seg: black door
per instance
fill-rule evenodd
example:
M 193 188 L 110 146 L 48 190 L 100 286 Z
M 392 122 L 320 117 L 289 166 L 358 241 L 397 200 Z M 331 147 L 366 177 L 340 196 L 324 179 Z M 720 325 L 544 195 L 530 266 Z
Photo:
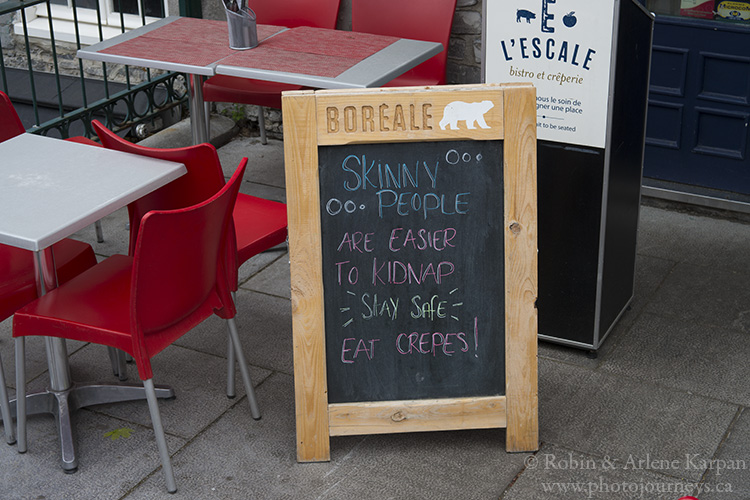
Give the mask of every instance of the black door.
M 644 184 L 745 201 L 750 192 L 750 126 L 750 22 L 746 25 L 657 15 L 653 43 L 644 174 Z

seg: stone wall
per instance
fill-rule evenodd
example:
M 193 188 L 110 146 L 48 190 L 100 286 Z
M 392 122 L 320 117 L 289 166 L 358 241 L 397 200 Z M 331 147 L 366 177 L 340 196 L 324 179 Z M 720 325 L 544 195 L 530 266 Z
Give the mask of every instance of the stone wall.
M 469 83 L 480 83 L 481 79 L 482 40 L 482 20 L 483 0 L 458 0 L 456 13 L 453 24 L 450 45 L 448 49 L 447 82 L 456 84 Z

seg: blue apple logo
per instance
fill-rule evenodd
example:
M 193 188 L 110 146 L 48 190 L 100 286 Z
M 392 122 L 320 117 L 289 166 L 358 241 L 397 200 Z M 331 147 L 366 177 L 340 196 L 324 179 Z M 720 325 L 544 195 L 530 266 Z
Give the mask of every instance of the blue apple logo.
M 563 17 L 563 22 L 566 27 L 571 28 L 576 25 L 578 19 L 574 16 L 575 12 L 570 12 Z

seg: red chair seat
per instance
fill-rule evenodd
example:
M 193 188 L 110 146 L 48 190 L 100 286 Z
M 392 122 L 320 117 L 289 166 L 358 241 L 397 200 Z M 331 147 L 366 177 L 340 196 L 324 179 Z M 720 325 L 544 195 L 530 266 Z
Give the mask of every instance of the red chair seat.
M 236 231 L 238 264 L 242 264 L 252 257 L 285 241 L 287 237 L 286 215 L 286 205 L 282 203 L 239 193 L 233 214 Z
M 17 311 L 14 317 L 14 332 L 22 332 L 26 335 L 40 334 L 85 342 L 92 342 L 114 347 L 128 353 L 136 359 L 151 358 L 163 350 L 222 306 L 218 300 L 204 302 L 199 307 L 180 316 L 173 323 L 180 323 L 177 329 L 167 327 L 156 332 L 144 335 L 145 355 L 136 352 L 131 321 L 132 308 L 131 295 L 135 292 L 131 286 L 133 267 L 133 257 L 122 255 L 114 255 L 44 296 L 44 300 L 37 300 Z M 139 375 L 143 380 L 152 378 L 150 363 L 138 363 Z M 165 307 L 163 303 L 156 307 Z
M 21 331 L 36 331 L 48 336 L 62 337 L 74 340 L 109 344 L 132 354 L 132 341 L 130 331 L 130 290 L 133 258 L 122 255 L 114 255 L 60 287 L 49 292 L 42 301 L 35 301 L 18 311 L 14 318 L 14 329 Z M 70 328 L 69 322 L 77 322 L 76 328 Z

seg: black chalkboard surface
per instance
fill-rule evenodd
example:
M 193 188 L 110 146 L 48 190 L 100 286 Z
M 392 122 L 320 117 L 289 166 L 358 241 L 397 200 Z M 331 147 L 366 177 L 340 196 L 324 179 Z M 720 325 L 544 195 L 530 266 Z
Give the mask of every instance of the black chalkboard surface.
M 318 147 L 319 165 L 328 396 L 329 403 L 504 395 L 505 388 L 505 348 L 503 204 L 503 141 L 461 141 L 410 143 L 376 143 Z

